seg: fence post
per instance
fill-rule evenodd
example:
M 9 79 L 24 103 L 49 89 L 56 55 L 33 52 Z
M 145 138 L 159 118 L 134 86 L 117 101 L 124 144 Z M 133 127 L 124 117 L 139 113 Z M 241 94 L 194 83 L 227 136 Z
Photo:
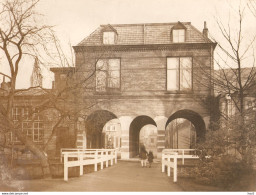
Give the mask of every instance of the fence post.
M 94 156 L 95 162 L 94 167 L 94 171 L 97 171 L 97 167 L 98 157 L 98 150 L 96 150 L 95 153 L 95 158 Z
M 182 150 L 182 165 L 184 165 L 184 150 Z
M 108 159 L 109 161 L 108 157 L 108 153 L 109 151 L 107 149 L 106 154 L 106 167 L 108 167 Z
M 171 168 L 168 164 L 167 168 L 168 172 L 168 178 L 170 175 L 170 170 Z M 168 159 L 168 162 L 170 162 L 170 157 L 166 158 Z
M 115 164 L 117 164 L 117 149 L 115 149 Z
M 173 181 L 176 182 L 177 182 L 177 153 L 175 153 L 174 156 L 174 162 L 173 175 Z
M 165 155 L 166 154 L 162 153 L 162 172 L 165 172 L 165 167 L 164 163 L 165 159 L 165 157 L 164 159 Z
M 68 164 L 67 166 L 68 162 L 68 154 L 64 154 L 64 181 L 68 181 Z
M 60 161 L 62 164 L 62 147 L 60 150 Z
M 114 155 L 113 154 L 113 150 L 110 151 L 111 161 L 111 167 L 113 165 L 113 161 Z
M 102 160 L 104 160 L 103 156 L 104 158 L 103 153 L 104 155 L 104 151 L 101 151 L 101 169 L 103 169 L 103 165 L 104 161 Z
M 80 171 L 80 176 L 83 175 L 83 152 L 79 152 L 79 157 Z

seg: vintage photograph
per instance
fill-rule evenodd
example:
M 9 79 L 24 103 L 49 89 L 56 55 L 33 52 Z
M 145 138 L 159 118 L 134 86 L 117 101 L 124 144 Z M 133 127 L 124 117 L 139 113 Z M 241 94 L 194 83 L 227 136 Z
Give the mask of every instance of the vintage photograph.
M 0 0 L 0 190 L 2 194 L 13 192 L 29 193 L 44 192 L 227 192 L 239 192 L 255 194 L 256 189 L 256 0 L 52 0 Z

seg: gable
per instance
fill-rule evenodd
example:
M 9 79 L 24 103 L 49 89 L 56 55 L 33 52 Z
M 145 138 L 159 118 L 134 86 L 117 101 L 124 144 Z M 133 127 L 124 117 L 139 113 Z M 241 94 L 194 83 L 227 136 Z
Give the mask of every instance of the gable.
M 184 26 L 181 22 L 177 21 L 179 22 L 175 24 L 172 28 L 173 29 L 187 29 L 185 25 Z

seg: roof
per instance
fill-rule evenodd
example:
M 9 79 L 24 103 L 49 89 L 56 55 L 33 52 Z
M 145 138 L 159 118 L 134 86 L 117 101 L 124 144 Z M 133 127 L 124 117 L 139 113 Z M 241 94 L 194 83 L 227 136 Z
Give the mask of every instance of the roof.
M 38 86 L 39 87 L 31 87 L 27 89 L 23 89 L 17 90 L 15 92 L 15 96 L 40 96 L 48 94 L 48 91 L 51 89 L 45 89 Z
M 174 23 L 157 23 L 135 24 L 112 24 L 102 25 L 99 27 L 87 37 L 76 46 L 98 46 L 102 45 L 102 33 L 110 28 L 114 31 L 115 30 L 118 35 L 117 37 L 117 41 L 115 45 L 130 45 L 153 44 L 172 44 L 171 37 L 171 31 L 173 27 L 179 27 L 184 26 L 186 30 L 186 43 L 214 43 L 210 39 L 204 36 L 203 33 L 198 30 L 189 22 L 178 22 Z
M 234 69 L 228 68 L 226 69 L 224 69 L 214 70 L 215 84 L 215 89 L 216 93 L 222 92 L 224 93 L 228 93 L 230 89 L 230 93 L 233 93 L 237 91 L 238 88 L 239 90 L 238 81 L 238 69 Z M 247 67 L 245 68 L 241 68 L 240 75 L 241 73 L 241 82 L 244 88 L 245 85 L 248 87 L 244 90 L 254 94 L 255 90 L 256 82 L 256 69 L 253 67 Z
M 74 71 L 75 69 L 75 67 L 54 67 L 49 69 L 51 70 L 49 71 L 55 72 L 53 73 L 58 72 L 65 73 Z

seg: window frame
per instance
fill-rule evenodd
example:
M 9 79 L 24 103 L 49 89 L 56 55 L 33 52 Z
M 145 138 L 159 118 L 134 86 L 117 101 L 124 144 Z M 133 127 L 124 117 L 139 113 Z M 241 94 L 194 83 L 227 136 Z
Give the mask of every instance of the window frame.
M 186 29 L 182 28 L 178 28 L 180 29 L 172 29 L 172 42 L 175 43 L 185 43 L 186 41 Z M 180 37 L 179 39 L 179 33 L 180 35 L 179 31 L 182 31 L 180 30 L 184 31 L 184 40 L 183 41 L 179 41 Z M 178 33 L 178 41 L 173 41 L 175 40 L 174 37 L 174 31 L 177 31 Z
M 110 93 L 120 93 L 121 91 L 121 72 L 122 74 L 121 68 L 122 64 L 121 59 L 120 57 L 111 58 L 113 57 L 109 57 L 107 58 L 103 58 L 99 59 L 95 65 L 96 72 L 95 77 L 95 93 L 103 94 Z M 106 60 L 108 61 L 107 65 L 108 67 L 109 65 L 109 60 L 113 60 L 111 59 L 118 59 L 119 61 L 119 88 L 113 88 L 109 87 L 109 80 L 108 82 L 109 74 L 109 70 L 107 66 L 106 76 L 106 82 L 105 80 L 106 86 L 106 90 L 104 91 L 97 91 L 97 71 L 100 71 L 98 70 L 97 69 L 97 64 L 99 60 Z
M 182 94 L 193 93 L 193 66 L 194 68 L 193 63 L 193 57 L 191 56 L 167 56 L 166 59 L 166 92 L 169 93 L 178 93 Z M 180 59 L 182 58 L 191 58 L 191 88 L 188 90 L 181 90 L 181 83 L 180 85 L 181 78 L 180 73 L 181 75 L 180 68 Z M 178 80 L 179 84 L 178 82 L 178 89 L 174 90 L 169 90 L 168 87 L 168 58 L 178 58 L 179 64 L 178 71 L 178 76 L 177 74 L 176 77 L 177 80 L 177 75 L 179 79 Z
M 115 45 L 116 43 L 116 33 L 113 31 L 103 31 L 102 34 L 102 44 L 105 45 Z M 104 40 L 104 34 L 106 33 L 113 33 L 113 43 L 109 43 L 109 41 L 108 39 L 108 43 L 106 43 L 104 42 L 105 38 Z

